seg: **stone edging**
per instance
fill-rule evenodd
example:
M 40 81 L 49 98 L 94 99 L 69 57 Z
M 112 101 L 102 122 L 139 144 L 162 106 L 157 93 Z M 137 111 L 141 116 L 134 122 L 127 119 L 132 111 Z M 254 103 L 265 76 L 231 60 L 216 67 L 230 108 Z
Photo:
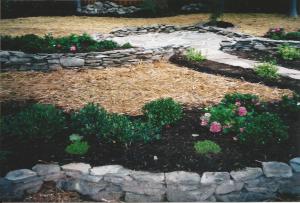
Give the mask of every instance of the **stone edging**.
M 167 59 L 174 54 L 184 51 L 187 47 L 179 46 L 174 46 L 172 47 L 166 47 L 154 49 L 135 48 L 109 51 L 101 52 L 79 53 L 71 54 L 73 53 L 68 53 L 64 54 L 60 53 L 48 54 L 41 53 L 35 54 L 28 54 L 23 52 L 15 51 L 4 51 L 0 50 L 1 71 L 16 70 L 39 70 L 43 71 L 56 70 L 64 68 L 93 68 L 100 69 L 108 67 L 115 67 L 139 63 L 140 61 L 151 62 L 163 59 Z
M 247 168 L 238 171 L 224 172 L 206 172 L 201 175 L 195 173 L 182 171 L 178 171 L 166 173 L 154 173 L 130 170 L 118 165 L 109 165 L 97 167 L 92 167 L 88 164 L 82 163 L 73 163 L 61 166 L 54 164 L 37 164 L 31 170 L 27 169 L 22 169 L 9 172 L 4 178 L 0 178 L 0 200 L 21 199 L 25 193 L 36 193 L 41 187 L 44 181 L 55 181 L 58 188 L 69 191 L 75 191 L 96 201 L 109 200 L 118 200 L 130 202 L 151 202 L 168 201 L 172 202 L 215 201 L 258 201 L 269 200 L 275 198 L 277 194 L 289 194 L 300 196 L 300 156 L 291 160 L 290 165 L 280 162 L 262 162 L 262 168 Z

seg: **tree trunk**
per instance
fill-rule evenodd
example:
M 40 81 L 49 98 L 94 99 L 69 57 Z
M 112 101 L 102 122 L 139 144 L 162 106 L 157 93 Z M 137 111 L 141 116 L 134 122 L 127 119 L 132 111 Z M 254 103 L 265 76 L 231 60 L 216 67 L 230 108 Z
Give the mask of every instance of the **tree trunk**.
M 79 12 L 81 11 L 81 0 L 75 0 L 76 2 L 76 11 Z
M 290 5 L 291 3 L 290 8 L 290 16 L 293 17 L 298 17 L 297 6 L 297 1 L 299 0 L 290 0 Z

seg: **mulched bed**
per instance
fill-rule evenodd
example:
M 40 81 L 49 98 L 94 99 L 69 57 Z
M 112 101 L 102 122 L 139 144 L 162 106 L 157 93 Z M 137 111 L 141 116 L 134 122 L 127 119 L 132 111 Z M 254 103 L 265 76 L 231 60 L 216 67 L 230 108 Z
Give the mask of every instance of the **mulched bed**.
M 300 70 L 300 59 L 294 60 L 284 60 L 276 54 L 272 54 L 261 51 L 249 52 L 251 51 L 230 51 L 231 54 L 238 56 L 241 58 L 253 60 L 260 61 L 264 61 L 267 59 L 273 58 L 276 59 L 277 64 L 286 68 Z
M 214 135 L 209 133 L 207 129 L 200 126 L 200 120 L 201 110 L 196 109 L 192 110 L 185 110 L 185 114 L 183 119 L 175 125 L 167 127 L 162 132 L 161 139 L 147 144 L 137 143 L 127 147 L 117 143 L 114 144 L 104 143 L 99 140 L 90 140 L 91 147 L 88 154 L 82 157 L 77 157 L 68 155 L 63 151 L 68 143 L 68 138 L 69 132 L 61 136 L 61 139 L 51 143 L 32 142 L 29 144 L 21 144 L 12 139 L 2 141 L 1 149 L 14 151 L 6 161 L 2 161 L 1 166 L 1 177 L 7 172 L 19 168 L 30 168 L 37 163 L 49 163 L 56 162 L 60 164 L 64 164 L 72 162 L 82 162 L 89 163 L 93 166 L 98 166 L 110 164 L 119 164 L 131 169 L 151 171 L 154 172 L 166 172 L 180 170 L 191 171 L 201 173 L 207 171 L 230 171 L 234 169 L 239 169 L 248 166 L 261 166 L 260 161 L 280 161 L 287 162 L 292 158 L 300 155 L 299 148 L 296 143 L 300 143 L 300 126 L 298 125 L 300 121 L 300 116 L 286 120 L 290 127 L 289 131 L 290 137 L 288 141 L 279 145 L 270 145 L 263 147 L 244 146 L 235 141 L 233 135 Z M 203 156 L 195 153 L 193 146 L 194 142 L 207 139 L 214 140 L 222 147 L 222 153 L 215 155 Z M 192 134 L 199 134 L 199 137 L 193 137 Z M 156 155 L 157 160 L 153 159 Z
M 291 79 L 293 78 L 281 77 L 275 81 L 268 81 L 260 77 L 255 73 L 253 69 L 246 69 L 241 67 L 235 66 L 219 63 L 214 61 L 206 60 L 202 62 L 196 62 L 187 60 L 184 55 L 175 55 L 170 58 L 170 61 L 173 63 L 190 68 L 197 71 L 202 72 L 213 74 L 219 74 L 223 76 L 241 79 L 250 82 L 261 83 L 268 86 L 291 89 L 298 93 L 300 92 L 300 84 L 299 80 Z

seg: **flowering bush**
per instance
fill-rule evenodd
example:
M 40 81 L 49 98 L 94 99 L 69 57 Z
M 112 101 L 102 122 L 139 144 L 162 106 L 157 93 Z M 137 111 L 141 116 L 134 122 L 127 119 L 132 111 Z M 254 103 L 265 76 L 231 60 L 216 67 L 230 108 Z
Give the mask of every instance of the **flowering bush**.
M 265 104 L 260 102 L 257 96 L 248 94 L 233 93 L 225 96 L 221 103 L 208 109 L 206 113 L 200 117 L 200 125 L 208 128 L 210 132 L 215 134 L 220 133 L 226 134 L 231 133 L 238 136 L 238 140 L 242 143 L 257 144 L 263 145 L 269 143 L 279 143 L 287 139 L 288 136 L 287 131 L 287 127 L 278 115 L 267 112 L 268 109 Z M 284 96 L 282 103 L 287 109 L 297 107 L 298 103 L 296 99 L 290 99 Z
M 265 35 L 265 37 L 276 40 L 279 40 L 284 39 L 285 35 L 285 31 L 284 28 L 271 28 Z

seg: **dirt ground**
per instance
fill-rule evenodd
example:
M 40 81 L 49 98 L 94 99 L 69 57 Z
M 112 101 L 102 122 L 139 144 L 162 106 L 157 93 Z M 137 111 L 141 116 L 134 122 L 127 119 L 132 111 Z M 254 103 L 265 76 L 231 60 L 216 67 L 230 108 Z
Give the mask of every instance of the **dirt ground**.
M 48 33 L 52 33 L 57 36 L 66 35 L 73 33 L 78 34 L 86 32 L 90 34 L 99 33 L 108 33 L 114 29 L 129 26 L 139 26 L 157 24 L 187 25 L 191 25 L 197 23 L 208 21 L 209 14 L 191 14 L 189 15 L 180 15 L 172 17 L 156 18 L 125 18 L 103 17 L 67 16 L 69 17 L 34 17 L 11 19 L 1 19 L 0 34 L 3 35 L 15 35 L 32 34 L 44 35 Z M 285 15 L 273 14 L 236 14 L 230 13 L 224 15 L 223 20 L 234 23 L 238 27 L 238 31 L 241 31 L 245 33 L 260 36 L 267 32 L 269 28 L 276 27 L 283 27 L 288 31 L 294 31 L 300 28 L 300 19 L 295 19 L 289 18 Z
M 1 73 L 1 78 L 0 101 L 19 100 L 23 100 L 32 99 L 42 103 L 52 103 L 68 111 L 80 108 L 89 102 L 98 103 L 110 112 L 130 114 L 131 115 L 137 115 L 141 114 L 141 109 L 144 104 L 150 101 L 160 98 L 171 97 L 181 103 L 188 107 L 196 107 L 210 105 L 218 103 L 223 98 L 226 93 L 236 92 L 257 94 L 263 99 L 268 101 L 280 99 L 284 94 L 291 95 L 292 91 L 268 87 L 255 83 L 244 82 L 240 80 L 202 73 L 164 62 L 152 64 L 141 64 L 127 68 L 114 68 L 102 70 L 62 70 L 49 73 L 35 72 L 19 72 Z

